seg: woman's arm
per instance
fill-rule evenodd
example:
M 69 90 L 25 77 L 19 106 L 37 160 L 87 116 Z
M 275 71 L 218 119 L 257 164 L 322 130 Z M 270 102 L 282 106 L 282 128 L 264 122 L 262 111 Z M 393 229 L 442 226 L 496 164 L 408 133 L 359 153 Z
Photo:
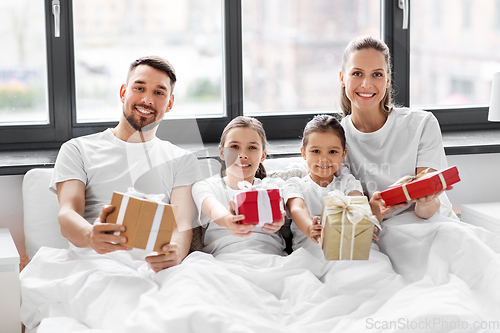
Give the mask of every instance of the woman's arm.
M 322 228 L 321 224 L 318 223 L 318 217 L 311 218 L 308 210 L 303 199 L 299 197 L 289 198 L 287 202 L 287 207 L 292 217 L 293 222 L 298 226 L 299 230 L 315 242 L 319 244 L 319 238 L 321 234 Z
M 440 206 L 440 201 L 438 197 L 445 190 L 441 190 L 441 191 L 413 200 L 415 203 L 415 214 L 419 217 L 423 219 L 427 219 L 431 217 L 439 210 Z M 416 175 L 428 168 L 424 167 L 420 167 L 416 168 Z M 429 172 L 434 172 L 434 169 L 429 169 Z

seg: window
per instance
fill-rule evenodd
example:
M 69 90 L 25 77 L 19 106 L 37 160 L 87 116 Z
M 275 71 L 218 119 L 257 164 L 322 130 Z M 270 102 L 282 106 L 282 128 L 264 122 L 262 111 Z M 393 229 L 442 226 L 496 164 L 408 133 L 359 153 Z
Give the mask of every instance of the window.
M 333 111 L 339 108 L 339 73 L 343 50 L 353 36 L 364 34 L 380 35 L 380 5 L 379 1 L 361 0 L 346 1 L 342 0 L 242 0 L 243 12 L 242 22 L 243 28 L 243 59 L 244 113 L 252 116 L 275 114 L 310 114 Z
M 45 25 L 43 13 L 44 11 L 43 2 L 37 1 L 32 3 L 26 0 L 0 2 L 0 43 L 3 47 L 0 56 L 0 126 L 5 126 L 35 124 L 49 124 L 49 117 L 47 99 L 47 64 L 45 42 Z
M 500 38 L 492 28 L 496 19 L 493 1 L 475 2 L 473 7 L 470 0 L 457 1 L 441 0 L 437 1 L 450 11 L 449 15 L 443 15 L 441 19 L 441 29 L 433 29 L 432 18 L 428 13 L 432 11 L 435 6 L 436 1 L 432 0 L 411 1 L 411 24 L 420 28 L 411 30 L 410 35 L 411 46 L 410 77 L 410 106 L 420 107 L 485 106 L 489 103 L 491 85 L 493 73 L 500 71 Z M 464 18 L 456 20 L 457 16 Z
M 76 99 L 76 123 L 88 123 L 104 121 L 118 121 L 120 114 L 119 88 L 125 80 L 126 70 L 133 59 L 152 54 L 162 56 L 170 61 L 176 70 L 179 80 L 175 91 L 176 103 L 168 118 L 205 117 L 219 117 L 225 114 L 222 101 L 222 76 L 223 72 L 222 43 L 222 4 L 220 0 L 174 1 L 176 0 L 145 0 L 138 2 L 87 0 L 73 0 L 73 15 Z
M 500 70 L 500 19 L 500 0 L 474 2 L 470 0 L 409 0 L 409 29 L 402 29 L 403 13 L 396 0 L 154 0 L 134 1 L 112 0 L 60 0 L 60 37 L 55 37 L 55 20 L 52 11 L 52 0 L 41 1 L 19 0 L 0 2 L 0 41 L 10 49 L 0 55 L 0 149 L 37 148 L 57 147 L 72 137 L 98 132 L 115 125 L 121 110 L 118 93 L 129 63 L 140 55 L 161 54 L 173 63 L 178 75 L 175 107 L 157 133 L 162 138 L 178 137 L 183 143 L 186 136 L 177 135 L 188 126 L 205 142 L 217 142 L 224 126 L 233 117 L 244 114 L 258 117 L 264 124 L 269 139 L 298 138 L 312 114 L 339 110 L 338 73 L 344 48 L 354 36 L 362 34 L 381 36 L 392 50 L 393 80 L 398 104 L 431 110 L 438 118 L 443 129 L 498 128 L 498 124 L 486 122 L 492 73 Z

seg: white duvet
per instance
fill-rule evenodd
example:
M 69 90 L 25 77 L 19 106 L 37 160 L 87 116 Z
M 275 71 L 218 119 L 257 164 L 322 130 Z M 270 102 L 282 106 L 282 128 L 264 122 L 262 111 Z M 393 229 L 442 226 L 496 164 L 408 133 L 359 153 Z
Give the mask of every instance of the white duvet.
M 55 332 L 142 332 L 146 333 L 163 332 L 304 332 L 308 333 L 327 332 L 500 332 L 500 236 L 475 227 L 437 216 L 424 222 L 408 212 L 384 223 L 379 244 L 381 252 L 372 249 L 369 261 L 351 261 L 325 262 L 317 252 L 300 249 L 285 258 L 248 251 L 221 255 L 216 258 L 210 255 L 194 251 L 182 264 L 156 274 L 140 259 L 136 259 L 128 252 L 99 255 L 90 250 L 77 249 L 69 250 L 42 248 L 21 274 L 22 308 L 22 321 L 29 328 L 39 325 L 36 333 Z

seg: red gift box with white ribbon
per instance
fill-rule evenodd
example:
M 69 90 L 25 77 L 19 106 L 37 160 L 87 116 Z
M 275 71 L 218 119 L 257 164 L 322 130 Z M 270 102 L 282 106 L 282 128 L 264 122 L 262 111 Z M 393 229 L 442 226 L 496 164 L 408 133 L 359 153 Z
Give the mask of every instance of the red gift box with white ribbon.
M 235 211 L 236 215 L 244 215 L 246 218 L 239 223 L 246 224 L 253 224 L 257 226 L 262 226 L 266 223 L 270 223 L 280 221 L 282 217 L 280 205 L 281 198 L 280 191 L 278 188 L 273 189 L 261 188 L 250 185 L 247 190 L 234 196 L 233 200 L 235 204 Z
M 427 172 L 427 170 L 416 176 L 405 176 L 392 185 L 386 190 L 381 192 L 381 195 L 387 206 L 403 203 L 421 197 L 435 193 L 447 187 L 460 181 L 458 170 L 455 165 L 453 166 L 442 170 L 433 172 Z

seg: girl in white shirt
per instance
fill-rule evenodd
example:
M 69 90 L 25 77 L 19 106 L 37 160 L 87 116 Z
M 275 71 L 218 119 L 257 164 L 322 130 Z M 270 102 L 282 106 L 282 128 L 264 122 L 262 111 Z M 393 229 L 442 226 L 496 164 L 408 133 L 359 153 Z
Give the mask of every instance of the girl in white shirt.
M 380 192 L 405 175 L 415 175 L 428 168 L 433 171 L 447 167 L 439 125 L 432 113 L 420 110 L 398 109 L 393 108 L 391 93 L 391 75 L 389 50 L 384 42 L 371 36 L 361 36 L 352 40 L 345 50 L 340 74 L 341 88 L 341 107 L 345 117 L 342 121 L 345 131 L 348 144 L 346 163 L 354 177 L 360 180 L 366 193 L 369 197 L 372 210 L 380 221 L 385 217 L 389 217 L 408 207 L 407 203 L 386 207 L 381 197 Z M 442 191 L 412 201 L 416 204 L 411 206 L 417 216 L 426 219 L 431 217 L 439 211 L 443 215 L 454 216 L 451 210 L 451 205 L 445 195 L 439 197 Z M 391 210 L 395 211 L 387 215 Z
M 291 230 L 293 235 L 292 244 L 293 251 L 311 242 L 317 243 L 321 233 L 322 227 L 318 220 L 321 214 L 323 199 L 331 191 L 338 190 L 347 195 L 362 195 L 362 186 L 351 174 L 336 176 L 335 174 L 347 153 L 344 131 L 340 123 L 331 115 L 317 115 L 306 125 L 303 134 L 301 153 L 308 166 L 309 172 L 306 176 L 300 179 L 296 177 L 288 180 L 284 190 L 284 196 L 287 208 L 292 218 Z
M 204 247 L 203 251 L 212 254 L 228 253 L 246 249 L 251 249 L 266 253 L 283 255 L 285 246 L 284 240 L 278 232 L 284 223 L 284 212 L 281 221 L 266 224 L 261 227 L 240 223 L 244 216 L 235 214 L 233 197 L 242 191 L 238 186 L 239 182 L 246 181 L 257 186 L 266 175 L 265 169 L 262 163 L 266 157 L 266 136 L 261 123 L 255 118 L 239 116 L 232 120 L 224 129 L 219 147 L 220 157 L 225 163 L 225 172 L 226 176 L 222 178 L 218 175 L 194 184 L 192 191 L 193 197 L 200 213 L 200 223 L 205 227 L 203 239 Z

